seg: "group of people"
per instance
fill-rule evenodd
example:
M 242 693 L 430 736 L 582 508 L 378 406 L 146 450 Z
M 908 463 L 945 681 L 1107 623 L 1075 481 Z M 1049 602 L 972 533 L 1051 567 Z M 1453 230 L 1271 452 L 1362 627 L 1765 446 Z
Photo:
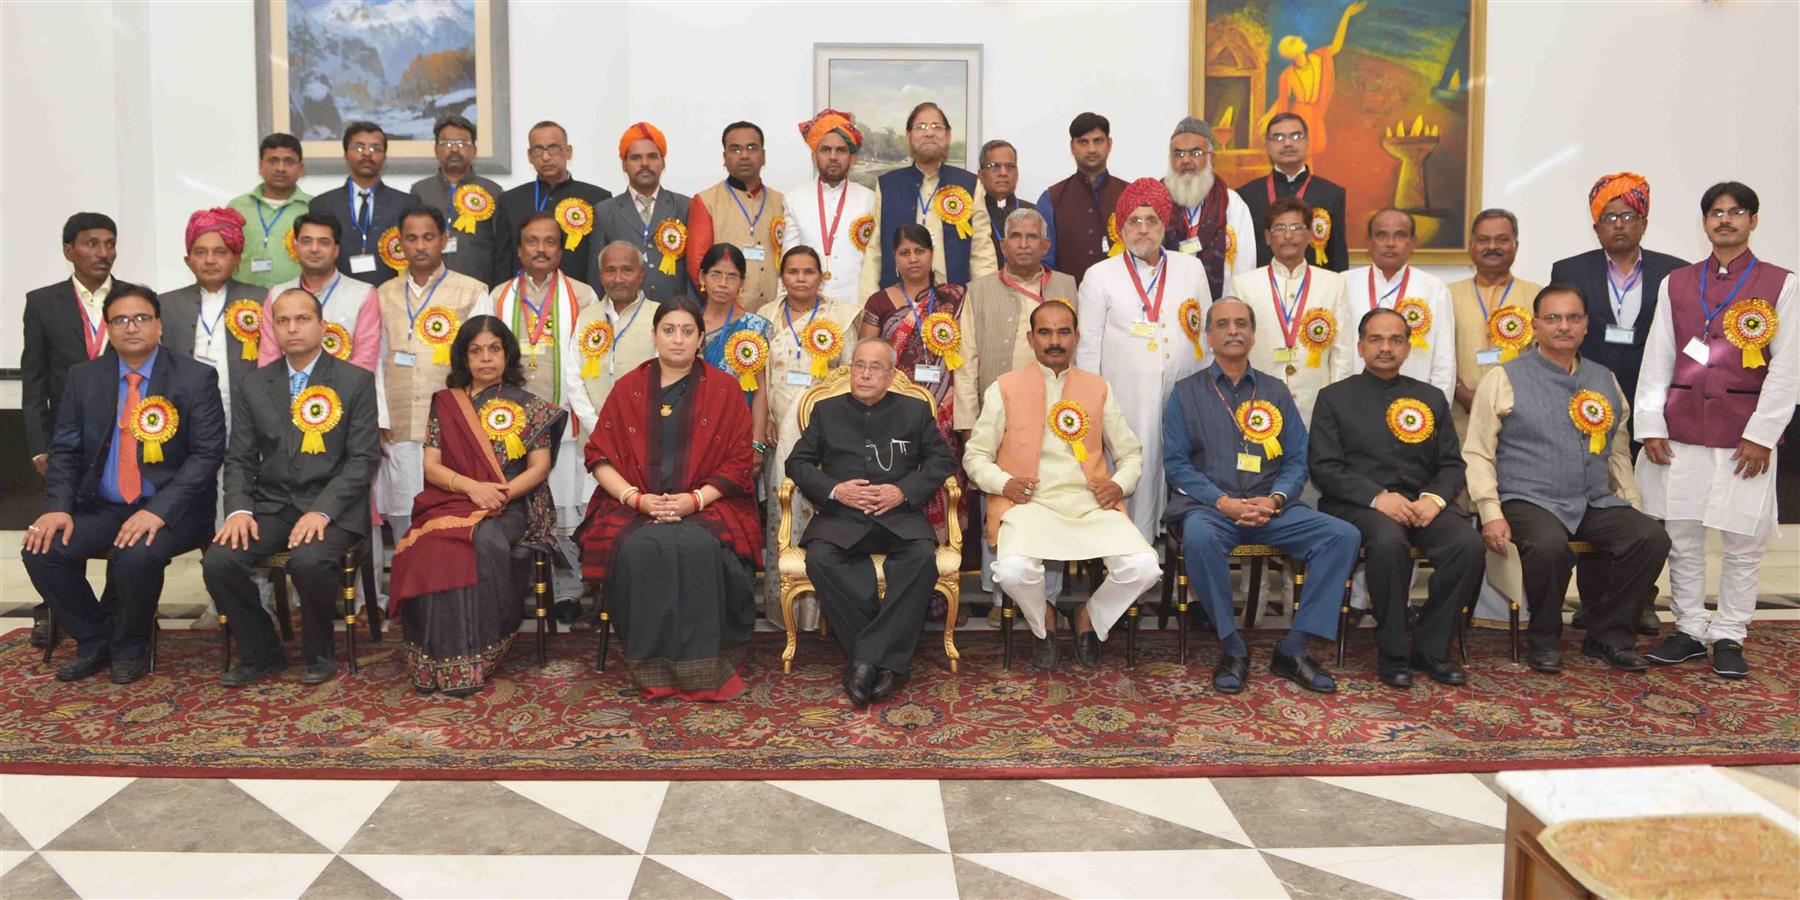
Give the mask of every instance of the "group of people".
M 818 603 L 792 612 L 808 628 L 823 614 L 844 651 L 844 691 L 861 706 L 902 687 L 937 582 L 937 546 L 959 519 L 981 536 L 983 582 L 1015 603 L 1033 634 L 1036 666 L 1056 667 L 1062 615 L 1079 665 L 1095 666 L 1118 619 L 1162 578 L 1164 554 L 1177 547 L 1219 650 L 1211 684 L 1229 694 L 1248 685 L 1252 654 L 1234 622 L 1229 554 L 1238 544 L 1273 544 L 1305 572 L 1307 585 L 1268 669 L 1312 692 L 1337 688 L 1308 641 L 1334 638 L 1346 586 L 1374 613 L 1382 683 L 1465 682 L 1448 649 L 1460 616 L 1481 602 L 1526 606 L 1531 669 L 1560 672 L 1563 599 L 1581 540 L 1600 552 L 1578 564 L 1584 652 L 1624 671 L 1707 656 L 1718 675 L 1739 678 L 1761 551 L 1776 522 L 1772 451 L 1793 414 L 1800 383 L 1791 273 L 1749 252 L 1759 198 L 1740 182 L 1715 184 L 1698 203 L 1711 252 L 1696 264 L 1643 249 L 1650 185 L 1632 172 L 1601 177 L 1587 200 L 1600 248 L 1557 262 L 1545 287 L 1513 275 L 1520 225 L 1507 210 L 1482 210 L 1470 224 L 1474 278 L 1448 285 L 1410 264 L 1417 233 L 1406 210 L 1382 209 L 1366 223 L 1371 265 L 1346 272 L 1344 190 L 1310 169 L 1306 120 L 1284 112 L 1265 126 L 1271 172 L 1232 191 L 1215 176 L 1212 127 L 1191 117 L 1173 127 L 1166 175 L 1129 181 L 1109 174 L 1110 123 L 1084 112 L 1068 128 L 1076 171 L 1031 203 L 1017 197 L 1018 150 L 990 140 L 972 172 L 947 163 L 951 126 L 936 104 L 920 103 L 904 124 L 913 159 L 864 187 L 849 177 L 863 140 L 851 114 L 827 108 L 799 126 L 817 175 L 783 194 L 762 183 L 766 137 L 749 121 L 722 130 L 723 180 L 690 198 L 661 187 L 668 145 L 655 125 L 633 123 L 617 144 L 627 190 L 618 195 L 572 178 L 570 135 L 553 121 L 529 129 L 534 180 L 506 191 L 474 172 L 476 126 L 452 115 L 433 129 L 439 171 L 403 193 L 382 182 L 387 135 L 367 121 L 344 129 L 345 187 L 306 197 L 300 142 L 282 133 L 261 141 L 257 188 L 189 220 L 185 243 L 195 285 L 160 293 L 112 276 L 118 227 L 99 213 L 71 216 L 61 237 L 74 277 L 29 294 L 25 312 L 26 440 L 47 483 L 45 511 L 24 538 L 26 570 L 78 647 L 58 678 L 140 679 L 167 561 L 202 549 L 206 588 L 241 650 L 223 685 L 250 686 L 288 665 L 256 580 L 259 560 L 283 552 L 302 605 L 304 683 L 333 678 L 332 622 L 346 552 L 394 538 L 384 604 L 399 619 L 415 688 L 465 696 L 487 685 L 517 629 L 535 552 L 558 559 L 557 597 L 573 603 L 593 586 L 644 696 L 723 701 L 745 689 L 737 670 L 757 613 L 756 570 L 772 569 L 781 479 L 799 490 L 795 527 Z M 1083 604 L 1059 610 L 1061 562 L 1100 559 L 1107 574 Z M 1676 629 L 1640 657 L 1635 632 L 1659 633 L 1651 604 L 1667 560 Z M 1704 608 L 1705 529 L 1723 534 L 1726 560 L 1716 615 Z M 1416 550 L 1433 568 L 1416 626 L 1407 621 Z M 110 555 L 104 599 L 85 582 L 86 560 Z M 959 516 L 946 509 L 949 478 L 973 486 Z M 801 399 L 841 367 L 844 392 Z M 763 614 L 782 615 L 768 584 Z

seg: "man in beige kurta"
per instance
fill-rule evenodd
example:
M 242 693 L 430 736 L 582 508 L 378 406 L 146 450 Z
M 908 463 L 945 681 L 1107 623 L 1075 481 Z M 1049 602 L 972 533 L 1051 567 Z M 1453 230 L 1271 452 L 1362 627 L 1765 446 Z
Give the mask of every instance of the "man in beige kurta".
M 1001 374 L 1033 365 L 1036 358 L 1028 338 L 1030 312 L 1043 302 L 1053 300 L 1074 306 L 1077 286 L 1073 277 L 1046 267 L 1042 261 L 1048 249 L 1044 218 L 1034 209 L 1015 209 L 1003 225 L 1005 236 L 1001 247 L 1006 263 L 1001 271 L 971 281 L 959 313 L 964 363 L 955 382 L 955 428 L 960 431 L 972 429 L 981 411 L 983 395 Z
M 655 355 L 652 321 L 657 304 L 647 299 L 642 291 L 644 267 L 636 246 L 619 240 L 601 249 L 599 278 L 606 295 L 580 311 L 563 357 L 564 394 L 584 434 L 591 434 L 597 423 L 597 418 L 616 380 Z M 583 335 L 598 323 L 605 323 L 609 336 L 602 351 L 595 355 L 583 348 Z
M 1503 210 L 1485 210 L 1478 214 L 1472 226 L 1469 253 L 1476 270 L 1473 276 L 1448 285 L 1455 319 L 1457 383 L 1451 414 L 1460 439 L 1466 439 L 1469 416 L 1475 389 L 1487 372 L 1502 362 L 1502 350 L 1490 340 L 1488 322 L 1494 311 L 1503 306 L 1520 306 L 1529 321 L 1534 298 L 1543 286 L 1516 277 L 1511 270 L 1518 248 L 1517 228 L 1512 214 Z

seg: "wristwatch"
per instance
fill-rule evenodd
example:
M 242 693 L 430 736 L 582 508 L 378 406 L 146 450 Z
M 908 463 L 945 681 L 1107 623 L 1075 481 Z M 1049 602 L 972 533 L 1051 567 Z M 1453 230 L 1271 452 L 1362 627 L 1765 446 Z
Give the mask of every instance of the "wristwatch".
M 1278 514 L 1285 509 L 1287 497 L 1284 493 L 1276 492 L 1270 495 L 1270 498 L 1275 504 L 1276 513 Z

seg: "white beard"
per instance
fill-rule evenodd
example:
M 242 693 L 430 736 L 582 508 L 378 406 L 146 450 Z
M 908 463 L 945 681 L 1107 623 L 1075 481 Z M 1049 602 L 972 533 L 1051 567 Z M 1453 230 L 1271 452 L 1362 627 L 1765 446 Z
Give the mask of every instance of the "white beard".
M 1202 171 L 1191 174 L 1182 174 L 1171 171 L 1164 177 L 1164 182 L 1175 202 L 1184 207 L 1191 208 L 1199 205 L 1210 191 L 1215 179 L 1210 162 Z

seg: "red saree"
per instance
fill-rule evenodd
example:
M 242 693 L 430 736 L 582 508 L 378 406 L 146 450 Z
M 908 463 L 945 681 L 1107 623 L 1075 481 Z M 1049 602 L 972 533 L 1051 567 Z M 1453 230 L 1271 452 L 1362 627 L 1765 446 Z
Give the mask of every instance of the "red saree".
M 405 598 L 471 587 L 478 579 L 475 557 L 470 550 L 475 526 L 490 514 L 461 493 L 448 491 L 427 483 L 415 500 L 411 528 L 397 543 L 392 562 L 388 616 L 397 617 Z M 461 473 L 482 473 L 481 479 L 501 484 L 507 481 L 465 392 L 447 388 L 432 395 L 432 410 L 440 426 L 442 463 Z

